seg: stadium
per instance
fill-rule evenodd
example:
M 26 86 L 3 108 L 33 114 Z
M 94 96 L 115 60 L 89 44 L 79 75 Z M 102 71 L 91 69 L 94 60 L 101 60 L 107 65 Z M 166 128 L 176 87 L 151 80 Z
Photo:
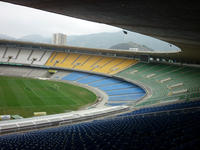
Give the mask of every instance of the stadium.
M 0 147 L 2 150 L 13 149 L 141 149 L 199 149 L 200 114 L 199 105 L 200 107 L 200 93 L 199 42 L 198 20 L 193 25 L 186 23 L 181 27 L 189 30 L 179 30 L 179 25 L 177 21 L 171 29 L 165 31 L 168 22 L 157 30 L 156 29 L 148 30 L 149 26 L 153 27 L 147 22 L 143 22 L 146 26 L 147 30 L 134 26 L 134 24 L 126 26 L 126 22 L 115 25 L 125 27 L 125 28 L 158 37 L 181 47 L 182 51 L 173 52 L 149 51 L 141 52 L 136 52 L 125 50 L 103 49 L 88 48 L 26 42 L 0 40 L 0 115 L 5 116 L 12 116 L 12 120 L 4 120 L 0 121 Z M 80 8 L 72 3 L 67 3 L 68 7 L 68 11 L 62 11 L 59 7 L 66 5 L 64 1 L 56 5 L 50 2 L 47 7 L 42 0 L 33 4 L 23 1 L 19 1 L 9 0 L 11 2 L 42 9 L 63 14 L 68 13 L 72 16 L 76 15 L 80 18 L 86 18 L 90 20 L 97 21 L 100 16 L 92 17 L 86 15 L 81 17 L 82 12 L 88 11 Z M 77 1 L 84 6 L 95 8 L 96 5 L 91 1 L 84 5 L 81 1 Z M 111 2 L 109 6 L 116 3 L 122 11 L 125 5 L 117 2 Z M 80 9 L 78 15 L 69 9 L 78 7 Z M 99 20 L 108 24 L 115 24 L 104 18 Z M 105 11 L 105 16 L 113 16 L 102 7 Z M 176 7 L 171 7 L 170 12 L 176 12 Z M 89 13 L 93 13 L 102 11 L 98 9 L 93 12 L 92 9 Z M 113 7 L 112 12 L 118 14 L 118 11 Z M 129 5 L 139 11 L 142 7 L 136 7 Z M 107 6 L 108 2 L 103 1 L 101 4 Z M 127 8 L 127 18 L 131 14 Z M 122 21 L 123 17 L 119 15 L 118 19 Z M 182 21 L 187 18 L 182 17 L 178 17 Z M 158 14 L 158 21 L 163 19 Z M 180 7 L 181 12 L 185 11 Z M 135 6 L 140 6 L 136 2 Z M 165 16 L 167 21 L 169 16 Z M 146 10 L 146 16 L 149 10 Z M 172 31 L 175 36 L 171 35 Z M 135 19 L 138 19 L 136 14 Z

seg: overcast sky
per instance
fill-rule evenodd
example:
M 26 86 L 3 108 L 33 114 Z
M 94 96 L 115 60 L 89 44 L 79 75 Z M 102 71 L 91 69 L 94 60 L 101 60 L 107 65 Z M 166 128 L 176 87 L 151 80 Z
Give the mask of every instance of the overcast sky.
M 58 32 L 67 34 L 68 35 L 74 35 L 87 34 L 103 32 L 113 32 L 121 30 L 121 29 L 103 24 L 95 23 L 61 15 L 56 14 L 43 11 L 26 7 L 11 4 L 2 2 L 0 2 L 0 34 L 4 34 L 18 38 L 25 35 L 32 34 L 39 34 L 46 37 Z
M 22 6 L 15 5 L 3 2 L 0 1 L 0 34 L 4 34 L 12 37 L 19 38 L 23 36 L 33 34 L 37 34 L 41 35 L 45 37 L 51 37 L 53 33 L 63 33 L 69 35 L 79 35 L 96 33 L 105 32 L 113 32 L 122 31 L 122 29 L 110 26 L 103 24 L 91 22 L 83 20 L 65 16 L 47 12 Z M 161 42 L 166 45 L 167 43 Z M 143 36 L 145 35 L 141 35 L 141 37 Z

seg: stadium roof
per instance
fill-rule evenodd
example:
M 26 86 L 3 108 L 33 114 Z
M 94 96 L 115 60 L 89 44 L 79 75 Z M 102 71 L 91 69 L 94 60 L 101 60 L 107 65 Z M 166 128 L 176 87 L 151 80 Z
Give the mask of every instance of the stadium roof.
M 74 17 L 83 19 L 107 24 L 123 28 L 128 30 L 133 31 L 147 35 L 164 40 L 173 44 L 181 48 L 182 52 L 179 56 L 183 59 L 196 63 L 200 63 L 200 9 L 197 0 L 195 3 L 190 1 L 176 1 L 164 0 L 163 2 L 150 0 L 149 1 L 141 0 L 121 0 L 119 1 L 113 0 L 51 0 L 3 0 L 3 1 L 21 5 L 61 14 Z
M 55 51 L 74 50 L 79 52 L 83 51 L 85 53 L 91 52 L 100 53 L 119 54 L 131 56 L 144 55 L 146 55 L 154 57 L 159 57 L 171 59 L 182 60 L 184 61 L 185 58 L 182 58 L 181 53 L 182 52 L 174 52 L 170 51 L 168 52 L 160 51 L 154 52 L 156 51 L 136 51 L 126 50 L 122 50 L 116 49 L 118 50 L 112 49 L 104 49 L 80 47 L 70 46 L 56 45 L 52 44 L 38 43 L 29 42 L 19 41 L 1 40 L 0 41 L 0 46 L 16 47 L 21 47 L 25 49 L 43 49 Z

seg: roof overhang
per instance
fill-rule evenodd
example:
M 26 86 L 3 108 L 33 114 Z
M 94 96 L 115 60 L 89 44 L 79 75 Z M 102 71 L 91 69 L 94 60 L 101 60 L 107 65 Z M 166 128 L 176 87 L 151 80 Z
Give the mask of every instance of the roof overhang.
M 117 54 L 121 54 L 131 56 L 139 56 L 143 55 L 152 57 L 156 57 L 172 59 L 181 60 L 185 62 L 184 58 L 181 51 L 177 52 L 167 52 L 159 51 L 161 52 L 145 51 L 137 51 L 125 50 L 105 49 L 89 48 L 83 47 L 65 46 L 52 44 L 36 43 L 31 42 L 15 41 L 4 40 L 0 40 L 0 46 L 12 47 L 16 47 L 26 49 L 30 49 L 28 48 L 35 49 L 39 49 L 55 51 L 62 51 L 72 50 L 81 52 L 82 50 L 85 54 L 85 52 L 94 52 L 98 54 L 98 53 Z
M 200 63 L 200 10 L 199 6 L 198 1 L 194 2 L 188 1 L 170 1 L 166 0 L 162 1 L 157 1 L 151 0 L 147 1 L 143 0 L 122 0 L 118 1 L 114 0 L 27 0 L 3 0 L 3 1 L 21 5 L 56 13 L 74 17 L 83 19 L 107 24 L 123 28 L 128 30 L 133 31 L 154 37 L 171 43 L 181 48 L 182 51 L 183 52 L 177 55 L 180 59 L 184 59 L 196 63 Z

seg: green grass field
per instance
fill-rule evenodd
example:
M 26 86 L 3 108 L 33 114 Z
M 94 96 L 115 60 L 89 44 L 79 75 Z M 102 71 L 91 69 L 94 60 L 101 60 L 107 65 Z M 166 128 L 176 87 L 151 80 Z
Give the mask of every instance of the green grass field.
M 14 77 L 10 77 L 0 76 L 0 115 L 7 114 L 13 115 L 16 114 L 20 115 L 24 117 L 29 117 L 33 116 L 33 112 L 47 112 L 47 114 L 53 114 L 60 113 L 72 110 L 76 110 L 81 107 L 88 104 L 94 103 L 96 99 L 96 95 L 90 91 L 86 89 L 80 87 L 65 83 L 52 81 L 32 79 L 28 78 Z

